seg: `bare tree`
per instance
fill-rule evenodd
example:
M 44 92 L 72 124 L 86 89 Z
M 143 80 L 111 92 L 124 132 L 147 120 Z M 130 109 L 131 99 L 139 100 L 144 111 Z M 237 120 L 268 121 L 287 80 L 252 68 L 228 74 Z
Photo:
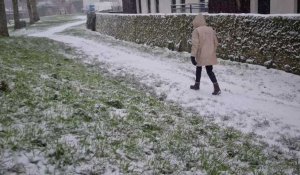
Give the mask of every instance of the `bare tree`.
M 36 0 L 31 0 L 32 12 L 34 22 L 36 22 L 40 20 L 37 9 L 37 5 Z
M 18 4 L 18 0 L 12 0 L 13 5 L 14 19 L 14 29 L 19 29 L 21 28 L 20 19 Z
M 32 11 L 31 1 L 29 0 L 27 0 L 27 5 L 28 13 L 30 20 L 30 24 L 34 24 L 34 21 Z
M 0 36 L 9 36 L 7 25 L 6 14 L 5 9 L 5 5 L 4 0 L 0 0 Z

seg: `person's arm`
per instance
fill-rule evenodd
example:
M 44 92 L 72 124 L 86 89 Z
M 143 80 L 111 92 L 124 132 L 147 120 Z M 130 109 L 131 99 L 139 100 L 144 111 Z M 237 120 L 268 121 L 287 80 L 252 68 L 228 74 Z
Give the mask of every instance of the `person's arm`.
M 193 65 L 197 65 L 196 59 L 195 58 L 197 54 L 199 47 L 199 34 L 197 30 L 195 29 L 192 34 L 192 41 L 191 56 L 191 61 Z
M 216 32 L 214 30 L 214 41 L 215 51 L 217 48 L 219 43 L 218 42 L 217 35 L 216 37 Z
M 199 47 L 200 42 L 199 39 L 199 34 L 197 30 L 195 29 L 192 33 L 192 41 L 191 56 L 192 56 L 196 57 Z

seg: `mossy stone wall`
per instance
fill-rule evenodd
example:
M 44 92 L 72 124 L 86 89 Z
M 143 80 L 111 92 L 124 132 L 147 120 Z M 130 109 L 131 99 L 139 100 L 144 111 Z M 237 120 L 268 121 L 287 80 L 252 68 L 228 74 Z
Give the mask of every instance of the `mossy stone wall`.
M 207 21 L 208 25 L 212 26 L 217 32 L 220 44 L 218 50 L 218 57 L 235 61 L 246 62 L 254 64 L 264 65 L 268 67 L 280 69 L 300 75 L 300 16 L 270 16 L 240 15 L 204 15 Z M 178 14 L 174 15 L 133 15 L 111 14 L 97 14 L 96 19 L 96 31 L 123 40 L 160 47 L 166 47 L 173 50 L 190 52 L 191 45 L 192 21 L 195 15 Z

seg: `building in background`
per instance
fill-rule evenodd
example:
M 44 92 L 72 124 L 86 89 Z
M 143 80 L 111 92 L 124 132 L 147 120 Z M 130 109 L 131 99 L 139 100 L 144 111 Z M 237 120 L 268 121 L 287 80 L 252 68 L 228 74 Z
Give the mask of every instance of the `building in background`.
M 209 0 L 209 13 L 250 13 L 250 0 Z
M 39 15 L 42 16 L 49 16 L 58 14 L 59 12 L 60 7 L 59 6 L 57 2 L 58 1 L 48 0 L 39 0 L 41 1 L 36 1 L 38 2 L 37 6 Z
M 209 0 L 209 12 L 212 13 L 250 13 L 269 14 L 276 14 L 299 13 L 300 0 L 248 0 Z
M 27 18 L 28 18 L 27 5 L 27 4 L 26 0 L 19 0 L 18 5 L 20 19 Z M 7 17 L 7 21 L 10 22 L 12 20 L 14 20 L 13 13 L 13 11 L 12 0 L 6 0 L 4 1 L 5 3 L 6 13 Z
M 135 0 L 136 2 L 137 13 L 187 13 L 192 13 L 207 12 L 208 8 L 208 0 Z
M 135 4 L 137 13 L 144 13 L 142 14 L 151 13 L 197 13 L 201 12 L 218 13 L 245 13 L 274 14 L 299 13 L 300 9 L 300 0 L 127 0 L 126 3 L 131 3 L 134 1 L 137 3 Z
M 122 6 L 122 0 L 83 0 L 83 10 L 86 12 L 89 8 L 90 6 L 94 6 L 96 12 L 121 12 L 123 11 Z
M 270 14 L 279 14 L 296 13 L 300 13 L 300 9 L 299 11 L 300 5 L 300 0 L 251 0 L 251 13 Z
M 37 0 L 38 4 L 37 5 L 40 16 L 46 16 L 60 14 L 68 14 L 82 12 L 86 12 L 89 8 L 90 4 L 94 6 L 96 12 L 137 13 L 141 13 L 145 14 L 150 13 L 197 13 L 201 12 L 218 13 L 248 13 L 271 14 L 275 14 L 300 13 L 300 0 Z M 21 18 L 27 17 L 28 15 L 27 11 L 26 0 L 19 0 L 19 9 Z M 5 0 L 6 12 L 9 20 L 12 20 L 13 13 L 12 8 L 12 0 Z
M 132 14 L 137 13 L 137 5 L 136 0 L 122 0 L 123 13 L 131 14 L 132 12 Z
M 40 16 L 47 16 L 61 14 L 71 14 L 78 13 L 82 12 L 83 4 L 83 0 L 37 0 L 37 4 L 38 12 Z

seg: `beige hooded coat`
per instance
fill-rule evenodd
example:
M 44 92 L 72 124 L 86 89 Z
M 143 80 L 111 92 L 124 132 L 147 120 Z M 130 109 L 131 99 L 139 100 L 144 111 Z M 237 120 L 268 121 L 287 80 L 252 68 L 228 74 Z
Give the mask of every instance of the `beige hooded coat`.
M 191 55 L 195 57 L 196 58 L 197 66 L 202 66 L 213 65 L 217 64 L 216 49 L 217 49 L 218 41 L 216 36 L 216 32 L 210 27 L 208 27 L 205 20 L 203 15 L 199 14 L 200 15 L 197 15 L 193 21 L 193 24 L 194 30 L 192 34 L 192 44 Z

